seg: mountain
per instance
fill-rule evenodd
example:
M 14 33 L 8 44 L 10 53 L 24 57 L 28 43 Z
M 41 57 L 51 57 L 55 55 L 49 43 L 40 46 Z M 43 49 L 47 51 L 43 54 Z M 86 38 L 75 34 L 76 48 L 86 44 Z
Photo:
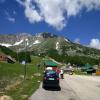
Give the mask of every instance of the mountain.
M 37 33 L 37 34 L 33 36 L 27 33 L 14 34 L 4 34 L 6 35 L 1 34 L 0 37 L 0 45 L 8 47 L 13 50 L 18 51 L 16 52 L 24 51 L 26 50 L 34 53 L 35 54 L 40 54 L 38 55 L 45 54 L 45 55 L 51 50 L 56 50 L 56 51 L 59 55 L 72 56 L 81 56 L 93 58 L 97 59 L 100 58 L 100 50 L 98 49 L 96 49 L 84 46 L 80 44 L 74 43 L 68 39 L 60 36 L 58 36 L 52 33 L 43 32 L 41 33 Z

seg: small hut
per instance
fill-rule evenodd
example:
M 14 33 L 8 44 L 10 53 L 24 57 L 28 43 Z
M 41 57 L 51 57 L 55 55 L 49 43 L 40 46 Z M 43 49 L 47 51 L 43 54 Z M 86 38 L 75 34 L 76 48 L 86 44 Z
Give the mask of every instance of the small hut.
M 56 71 L 59 72 L 58 64 L 55 62 L 51 60 L 47 59 L 48 60 L 44 60 L 44 70 L 48 69 L 49 66 L 49 70 L 51 67 L 51 69 Z
M 91 74 L 96 72 L 96 70 L 88 63 L 86 63 L 82 70 L 86 72 L 88 73 L 86 74 Z
M 1 53 L 0 54 L 0 61 L 7 61 L 7 56 L 5 54 Z
M 57 63 L 51 60 L 45 60 L 44 63 L 45 67 L 57 67 L 59 65 Z

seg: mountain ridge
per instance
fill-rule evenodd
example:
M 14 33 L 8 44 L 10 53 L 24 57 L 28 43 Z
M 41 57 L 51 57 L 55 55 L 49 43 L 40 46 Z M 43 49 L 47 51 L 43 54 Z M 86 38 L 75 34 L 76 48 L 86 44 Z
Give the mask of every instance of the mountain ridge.
M 27 51 L 33 52 L 32 51 L 36 53 L 34 54 L 46 54 L 49 50 L 54 49 L 58 52 L 59 55 L 63 55 L 76 56 L 74 55 L 83 56 L 87 56 L 93 58 L 100 58 L 100 50 L 98 49 L 87 47 L 80 44 L 75 43 L 66 38 L 56 35 L 52 33 L 44 32 L 40 32 L 42 33 L 36 33 L 36 35 L 32 35 L 28 33 L 23 33 L 16 35 L 18 34 L 12 34 L 12 35 L 10 34 L 0 35 L 0 45 L 8 47 L 13 50 L 18 51 L 16 52 L 24 51 L 26 50 L 25 47 L 26 44 L 27 48 Z

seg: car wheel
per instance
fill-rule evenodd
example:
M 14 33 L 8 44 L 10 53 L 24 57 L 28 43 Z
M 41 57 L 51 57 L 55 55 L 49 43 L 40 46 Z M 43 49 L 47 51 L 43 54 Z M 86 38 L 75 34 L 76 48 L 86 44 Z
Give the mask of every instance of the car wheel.
M 45 88 L 45 85 L 43 83 L 42 88 Z

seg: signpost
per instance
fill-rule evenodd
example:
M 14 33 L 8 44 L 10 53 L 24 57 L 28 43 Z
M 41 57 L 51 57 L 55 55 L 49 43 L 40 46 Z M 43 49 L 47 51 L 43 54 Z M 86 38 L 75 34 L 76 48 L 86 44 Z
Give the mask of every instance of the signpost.
M 24 81 L 26 78 L 26 61 L 23 60 L 21 63 L 23 66 L 24 64 Z
M 23 61 L 24 67 L 24 81 L 26 79 L 27 71 L 27 70 L 26 66 L 27 68 L 26 64 L 26 59 L 27 61 L 26 57 L 27 47 L 28 42 L 27 44 L 28 39 L 25 39 L 25 61 Z

